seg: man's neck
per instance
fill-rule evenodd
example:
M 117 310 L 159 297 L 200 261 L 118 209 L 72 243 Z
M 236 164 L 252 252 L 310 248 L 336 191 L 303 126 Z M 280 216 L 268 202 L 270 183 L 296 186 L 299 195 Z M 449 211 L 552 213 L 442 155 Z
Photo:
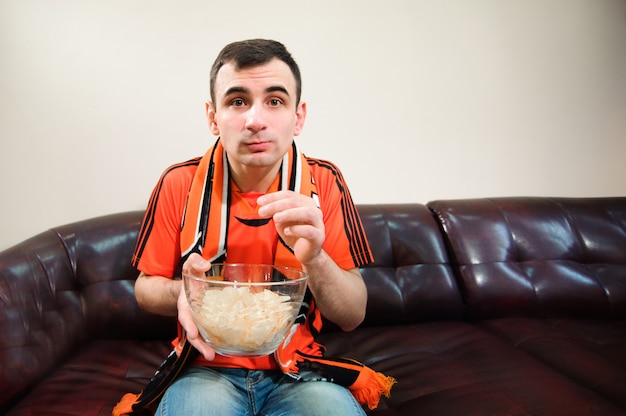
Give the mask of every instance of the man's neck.
M 269 168 L 265 167 L 259 167 L 247 168 L 242 171 L 235 172 L 232 168 L 230 172 L 231 178 L 239 190 L 243 193 L 255 192 L 260 193 L 266 193 L 274 182 L 279 172 L 280 164 L 278 166 Z

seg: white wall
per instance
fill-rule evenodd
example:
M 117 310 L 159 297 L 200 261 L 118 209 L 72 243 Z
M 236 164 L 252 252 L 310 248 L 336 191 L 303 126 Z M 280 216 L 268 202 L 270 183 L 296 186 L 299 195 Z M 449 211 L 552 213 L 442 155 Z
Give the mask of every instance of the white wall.
M 167 165 L 201 154 L 213 140 L 206 127 L 202 108 L 208 96 L 208 68 L 225 43 L 251 37 L 268 37 L 283 40 L 301 65 L 309 113 L 304 133 L 299 140 L 306 154 L 333 160 L 342 168 L 357 203 L 426 202 L 432 199 L 516 195 L 587 196 L 626 195 L 626 3 L 622 0 L 392 0 L 240 1 L 71 0 L 0 0 L 0 250 L 53 226 L 110 213 L 144 208 L 155 181 Z

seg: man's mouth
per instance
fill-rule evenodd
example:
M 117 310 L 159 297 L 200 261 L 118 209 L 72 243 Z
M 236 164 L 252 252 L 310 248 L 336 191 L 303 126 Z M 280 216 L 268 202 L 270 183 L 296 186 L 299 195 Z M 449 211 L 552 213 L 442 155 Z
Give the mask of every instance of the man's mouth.
M 265 151 L 271 146 L 271 142 L 269 141 L 254 141 L 256 142 L 251 142 L 246 144 L 246 146 L 250 151 L 255 152 L 261 152 Z

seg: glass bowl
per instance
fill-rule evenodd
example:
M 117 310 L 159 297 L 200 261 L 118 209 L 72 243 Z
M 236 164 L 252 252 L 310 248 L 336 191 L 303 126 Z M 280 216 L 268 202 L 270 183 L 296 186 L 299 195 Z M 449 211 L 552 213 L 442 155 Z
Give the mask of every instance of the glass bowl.
M 273 353 L 283 340 L 287 332 L 292 326 L 299 312 L 306 289 L 308 277 L 304 271 L 289 267 L 259 264 L 213 264 L 203 278 L 183 273 L 184 290 L 191 309 L 194 320 L 202 337 L 218 354 L 234 357 L 257 357 Z

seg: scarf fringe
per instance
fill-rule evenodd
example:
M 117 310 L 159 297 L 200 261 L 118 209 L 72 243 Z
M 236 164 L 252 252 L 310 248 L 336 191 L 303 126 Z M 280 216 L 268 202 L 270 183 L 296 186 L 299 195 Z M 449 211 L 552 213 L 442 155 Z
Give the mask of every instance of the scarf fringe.
M 308 369 L 330 381 L 348 388 L 359 404 L 368 406 L 370 410 L 377 409 L 381 396 L 390 397 L 390 393 L 393 386 L 397 382 L 395 378 L 376 371 L 369 367 L 353 359 L 339 358 L 333 358 L 321 356 L 315 356 L 296 351 L 295 355 L 296 359 L 289 366 L 297 371 L 290 371 L 290 367 L 282 367 L 283 371 L 287 374 L 297 375 L 300 369 L 304 368 Z
M 140 395 L 139 394 L 127 393 L 121 399 L 114 408 L 112 412 L 112 416 L 124 416 L 132 414 L 133 410 L 132 406 L 136 403 Z
M 357 380 L 349 389 L 357 401 L 363 405 L 367 405 L 370 410 L 377 408 L 381 397 L 383 395 L 388 398 L 390 397 L 390 392 L 393 385 L 396 384 L 396 379 L 394 378 L 375 371 L 367 367 L 363 367 Z

